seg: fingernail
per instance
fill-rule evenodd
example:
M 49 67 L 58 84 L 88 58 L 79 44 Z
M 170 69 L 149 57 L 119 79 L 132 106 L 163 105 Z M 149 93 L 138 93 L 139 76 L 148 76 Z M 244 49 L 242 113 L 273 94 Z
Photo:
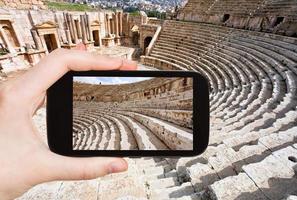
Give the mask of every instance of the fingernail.
M 123 162 L 119 161 L 115 162 L 112 162 L 109 166 L 109 173 L 115 173 L 125 171 L 126 169 L 125 164 L 124 166 Z

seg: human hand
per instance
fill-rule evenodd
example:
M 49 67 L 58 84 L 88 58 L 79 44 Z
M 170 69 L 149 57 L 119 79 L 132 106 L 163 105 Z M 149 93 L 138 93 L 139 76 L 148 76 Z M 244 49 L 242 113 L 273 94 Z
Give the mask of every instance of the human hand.
M 55 82 L 70 70 L 78 71 L 97 70 L 136 70 L 136 62 L 124 60 L 117 58 L 109 58 L 92 54 L 81 50 L 75 50 L 57 49 L 44 58 L 34 67 L 19 77 L 0 84 L 0 189 L 0 200 L 13 199 L 21 195 L 34 186 L 40 183 L 57 180 L 84 180 L 96 178 L 111 173 L 120 172 L 127 169 L 127 164 L 125 160 L 121 158 L 98 157 L 86 158 L 75 158 L 58 155 L 50 151 L 48 147 L 43 141 L 40 134 L 35 127 L 33 123 L 32 117 L 36 111 L 44 102 L 46 90 Z

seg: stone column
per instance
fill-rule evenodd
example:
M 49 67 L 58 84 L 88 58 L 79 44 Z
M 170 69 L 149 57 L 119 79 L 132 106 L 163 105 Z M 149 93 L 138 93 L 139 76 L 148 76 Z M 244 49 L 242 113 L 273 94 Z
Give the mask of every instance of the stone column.
M 102 46 L 102 39 L 101 35 L 102 31 L 101 33 L 102 27 L 101 16 L 100 12 L 98 16 L 99 26 L 99 31 L 98 29 L 99 34 L 98 32 L 99 36 L 98 34 L 99 40 L 99 46 Z
M 116 34 L 116 20 L 115 17 L 116 19 L 115 15 L 116 17 L 115 13 L 112 13 L 112 33 L 115 34 Z
M 67 17 L 67 13 L 63 12 L 63 15 L 65 23 L 65 28 L 64 26 L 65 29 L 69 29 L 69 26 Z
M 75 44 L 77 44 L 78 40 L 76 27 L 75 24 L 72 13 L 70 16 L 70 23 L 72 27 L 73 31 L 73 39 Z
M 100 26 L 98 35 L 99 39 L 99 46 L 102 46 L 102 41 L 101 34 L 100 30 L 101 32 L 101 28 Z
M 84 17 L 84 15 L 80 15 L 81 24 L 82 32 L 82 40 L 85 45 L 88 41 L 87 40 L 87 38 L 86 27 Z
M 108 25 L 109 31 L 109 35 L 112 34 L 112 16 L 109 15 L 108 18 Z
M 56 44 L 57 44 L 57 48 L 61 48 L 60 39 L 59 41 L 58 33 L 56 32 L 54 33 Z
M 105 21 L 104 19 L 105 27 L 105 33 L 106 37 L 109 35 L 108 30 L 108 16 L 109 15 L 105 14 Z
M 45 50 L 45 53 L 48 54 L 49 53 L 47 47 L 45 40 L 44 35 L 41 35 L 40 37 L 42 45 Z
M 16 53 L 16 51 L 10 42 L 5 32 L 1 26 L 0 29 L 0 35 L 2 38 L 9 51 L 12 55 L 15 55 Z
M 86 15 L 87 23 L 88 27 L 87 25 L 89 35 L 89 39 L 92 43 L 93 39 L 93 36 L 91 28 L 90 19 L 90 17 L 87 13 Z
M 72 45 L 72 41 L 70 31 L 69 30 L 65 30 L 66 36 L 68 43 L 68 45 Z
M 82 32 L 81 25 L 79 21 L 76 21 L 77 30 L 78 34 L 78 38 L 81 39 L 82 39 Z
M 119 33 L 121 37 L 123 34 L 123 13 L 121 12 L 118 13 L 119 17 L 118 15 L 119 19 Z
M 88 41 L 90 40 L 89 35 L 88 22 L 87 18 L 87 14 L 86 13 L 82 16 L 84 16 L 84 20 L 86 33 L 86 37 Z
M 125 13 L 124 15 L 123 13 L 123 35 L 129 36 L 130 34 L 129 18 L 129 13 Z
M 108 32 L 108 38 L 110 36 L 111 32 L 111 22 L 108 14 L 107 20 Z
M 38 35 L 36 30 L 31 30 L 31 32 L 35 45 L 37 49 L 37 50 L 41 50 L 43 48 L 42 45 L 40 38 Z
M 74 30 L 71 22 L 71 18 L 69 13 L 66 13 L 66 17 L 68 29 L 70 32 L 71 37 L 74 41 L 75 36 L 74 35 Z
M 116 12 L 115 15 L 115 31 L 116 37 L 119 37 L 119 23 L 118 16 L 118 12 Z
M 18 27 L 16 27 L 14 22 L 13 21 L 9 21 L 11 22 L 11 26 L 14 31 L 15 35 L 16 38 L 20 46 L 20 47 L 25 46 L 24 42 L 23 41 L 20 37 L 19 33 L 19 29 L 16 28 Z

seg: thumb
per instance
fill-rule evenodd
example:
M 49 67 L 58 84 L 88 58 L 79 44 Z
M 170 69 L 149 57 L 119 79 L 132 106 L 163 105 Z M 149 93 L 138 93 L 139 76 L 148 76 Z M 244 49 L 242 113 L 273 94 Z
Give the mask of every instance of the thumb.
M 126 161 L 122 158 L 104 157 L 97 157 L 79 158 L 69 157 L 58 155 L 53 153 L 49 153 L 52 154 L 50 159 L 47 158 L 50 171 L 48 175 L 49 180 L 83 180 L 94 179 L 108 174 L 113 173 L 121 172 L 127 170 L 128 166 Z

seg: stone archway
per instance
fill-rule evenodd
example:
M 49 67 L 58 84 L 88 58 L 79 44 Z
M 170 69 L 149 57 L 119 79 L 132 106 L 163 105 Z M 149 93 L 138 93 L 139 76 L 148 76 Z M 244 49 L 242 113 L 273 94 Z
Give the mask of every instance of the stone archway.
M 152 39 L 153 38 L 149 36 L 145 38 L 144 41 L 144 54 L 146 50 L 146 49 L 149 45 Z
M 93 30 L 92 33 L 94 42 L 94 46 L 100 46 L 100 40 L 99 42 L 100 38 L 99 35 L 99 30 Z
M 4 26 L 2 27 L 4 31 L 8 37 L 9 41 L 14 48 L 15 46 L 15 48 L 20 46 L 20 45 L 16 37 L 13 29 L 11 28 L 13 27 Z
M 133 45 L 138 46 L 139 44 L 139 40 L 140 36 L 139 31 L 139 27 L 136 25 L 135 25 L 131 28 L 132 38 L 132 43 Z
M 21 46 L 14 29 L 10 20 L 0 20 L 0 42 L 3 48 L 7 49 L 9 52 L 10 53 L 14 54 L 20 49 L 20 45 Z
M 96 20 L 92 22 L 91 25 L 91 32 L 94 43 L 94 46 L 98 46 L 97 47 L 102 45 L 101 37 L 100 32 L 100 22 L 97 20 Z
M 45 33 L 44 38 L 48 52 L 50 53 L 51 52 L 55 49 L 58 48 L 57 43 L 55 41 L 55 35 L 53 34 L 46 34 Z
M 159 26 L 155 25 L 147 24 L 140 26 L 141 31 L 140 32 L 140 48 L 141 48 L 143 53 L 145 53 L 147 48 L 149 45 L 152 39 L 156 33 L 157 30 Z
M 60 42 L 58 39 L 57 29 L 57 25 L 53 22 L 49 21 L 42 23 L 35 26 L 34 29 L 36 29 L 37 32 L 41 40 L 42 45 L 43 47 L 46 51 L 47 54 L 57 48 L 60 48 Z

